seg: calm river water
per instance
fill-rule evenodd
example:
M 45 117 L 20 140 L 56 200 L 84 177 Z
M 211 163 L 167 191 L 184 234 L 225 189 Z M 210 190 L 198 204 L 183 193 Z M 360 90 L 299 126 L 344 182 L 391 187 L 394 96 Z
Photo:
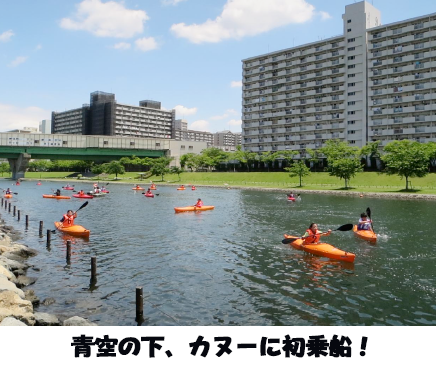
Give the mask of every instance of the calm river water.
M 62 186 L 61 182 L 44 182 L 38 187 L 35 181 L 27 181 L 16 187 L 7 182 L 2 187 L 11 186 L 17 193 L 10 202 L 22 211 L 20 222 L 2 207 L 0 213 L 5 222 L 23 233 L 20 241 L 37 250 L 39 254 L 28 261 L 35 267 L 28 270 L 28 276 L 37 277 L 37 282 L 30 286 L 41 300 L 52 296 L 57 303 L 39 307 L 38 311 L 86 318 L 101 325 L 135 325 L 135 288 L 142 285 L 144 291 L 144 325 L 319 325 L 436 325 L 435 222 L 436 201 L 430 202 L 304 194 L 300 203 L 287 202 L 285 193 L 198 187 L 197 191 L 177 191 L 175 186 L 158 186 L 158 196 L 150 198 L 131 190 L 131 185 L 109 183 L 110 195 L 90 200 L 88 206 L 79 212 L 76 221 L 91 230 L 89 241 L 74 238 L 71 262 L 66 262 L 66 237 L 59 233 L 53 234 L 50 247 L 46 245 L 46 229 L 54 229 L 53 221 L 58 221 L 67 209 L 77 210 L 84 201 L 76 198 L 65 200 L 42 199 L 42 195 Z M 347 264 L 309 255 L 281 243 L 284 233 L 302 235 L 311 222 L 316 222 L 321 230 L 334 229 L 346 223 L 354 223 L 367 207 L 371 208 L 375 231 L 380 234 L 376 246 L 355 238 L 352 232 L 334 232 L 326 241 L 342 249 L 356 254 L 355 264 Z M 174 206 L 192 205 L 201 197 L 205 205 L 215 205 L 215 211 L 174 213 Z M 96 284 L 90 284 L 90 261 L 92 256 L 97 257 L 98 275 Z M 76 189 L 90 190 L 92 184 L 75 181 Z M 39 220 L 44 221 L 44 237 L 38 237 Z M 27 230 L 24 223 L 26 213 L 31 221 Z

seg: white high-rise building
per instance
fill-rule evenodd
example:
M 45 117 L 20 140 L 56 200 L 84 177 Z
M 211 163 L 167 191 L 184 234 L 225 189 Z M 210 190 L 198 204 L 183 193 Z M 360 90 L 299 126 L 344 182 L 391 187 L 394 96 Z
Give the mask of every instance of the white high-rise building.
M 42 120 L 39 124 L 39 132 L 43 133 L 44 134 L 51 134 L 51 120 Z
M 431 83 L 436 74 L 436 50 L 434 43 L 436 32 L 436 13 L 381 26 L 381 12 L 367 2 L 363 1 L 345 7 L 343 18 L 344 31 L 343 35 L 243 60 L 242 143 L 243 149 L 256 152 L 269 151 L 295 150 L 304 157 L 306 148 L 318 149 L 329 139 L 340 139 L 348 142 L 353 146 L 362 147 L 369 141 L 381 140 L 383 145 L 394 139 L 414 139 L 421 142 L 436 141 L 436 86 Z

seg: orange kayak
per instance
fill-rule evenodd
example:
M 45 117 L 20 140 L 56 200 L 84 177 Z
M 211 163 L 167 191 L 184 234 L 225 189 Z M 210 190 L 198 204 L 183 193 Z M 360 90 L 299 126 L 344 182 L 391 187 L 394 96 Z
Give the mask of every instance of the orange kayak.
M 375 233 L 371 230 L 357 230 L 357 225 L 354 225 L 353 230 L 354 233 L 356 237 L 375 243 L 377 240 L 377 234 Z
M 151 186 L 150 189 L 152 190 L 156 190 L 157 189 L 156 186 Z
M 79 225 L 74 225 L 67 227 L 63 227 L 61 222 L 54 222 L 55 225 L 58 230 L 65 233 L 72 235 L 77 236 L 89 237 L 90 233 L 90 230 L 85 229 L 83 226 Z
M 196 211 L 200 211 L 213 210 L 214 208 L 214 206 L 207 206 L 197 207 L 191 206 L 187 206 L 185 207 L 176 207 L 174 208 L 176 213 L 181 212 Z
M 185 188 L 183 187 L 178 187 L 177 190 L 185 190 Z
M 44 196 L 43 194 L 43 198 L 61 199 L 69 199 L 72 197 L 67 196 L 63 196 L 49 195 L 45 194 Z
M 298 239 L 290 243 L 294 248 L 304 251 L 311 254 L 332 259 L 339 260 L 347 262 L 354 262 L 355 258 L 355 253 L 346 252 L 331 245 L 327 243 L 323 243 L 311 244 L 303 245 L 303 239 Z M 284 238 L 296 238 L 298 237 L 287 235 L 285 233 Z
M 134 190 L 144 190 L 146 189 L 141 187 L 137 188 L 135 187 L 131 189 Z
M 12 198 L 12 194 L 6 194 L 5 193 L 4 198 Z

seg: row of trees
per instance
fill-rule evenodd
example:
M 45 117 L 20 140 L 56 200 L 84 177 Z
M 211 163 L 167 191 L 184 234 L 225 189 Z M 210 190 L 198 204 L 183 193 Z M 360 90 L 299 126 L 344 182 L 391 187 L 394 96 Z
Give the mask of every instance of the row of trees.
M 209 171 L 225 167 L 228 171 L 229 165 L 235 171 L 237 167 L 246 167 L 247 171 L 256 164 L 262 166 L 269 171 L 271 167 L 277 166 L 281 169 L 289 172 L 291 176 L 299 176 L 302 186 L 302 178 L 310 174 L 309 165 L 317 166 L 320 161 L 327 163 L 327 170 L 331 175 L 345 180 L 345 188 L 348 188 L 350 179 L 354 177 L 356 173 L 362 171 L 366 161 L 377 160 L 380 164 L 384 173 L 401 175 L 406 181 L 406 190 L 409 190 L 409 179 L 415 177 L 422 177 L 429 173 L 429 167 L 436 164 L 436 143 L 430 142 L 424 144 L 409 140 L 395 141 L 389 143 L 381 150 L 378 142 L 372 142 L 360 149 L 349 145 L 347 142 L 336 140 L 329 140 L 322 149 L 315 150 L 307 149 L 305 159 L 295 159 L 295 151 L 266 152 L 259 154 L 248 151 L 242 151 L 240 147 L 234 152 L 225 152 L 215 147 L 207 148 L 199 154 L 188 153 L 180 157 L 180 167 L 168 167 L 173 159 L 169 157 L 153 158 L 124 157 L 119 160 L 101 164 L 96 164 L 91 161 L 72 161 L 62 160 L 58 161 L 36 160 L 29 163 L 29 171 L 78 171 L 83 172 L 90 171 L 95 174 L 115 174 L 116 178 L 131 169 L 146 171 L 151 175 L 160 176 L 164 180 L 165 174 L 171 173 L 180 175 L 185 168 L 194 171 L 205 170 Z M 8 163 L 0 163 L 0 172 L 4 173 L 10 171 Z
M 405 178 L 407 191 L 409 187 L 409 179 L 413 177 L 422 177 L 429 173 L 430 166 L 436 164 L 436 143 L 430 142 L 425 144 L 407 140 L 394 141 L 387 144 L 384 149 L 380 149 L 380 142 L 371 142 L 362 148 L 353 147 L 346 142 L 338 140 L 328 140 L 324 147 L 317 150 L 306 149 L 306 158 L 295 160 L 296 151 L 265 152 L 260 155 L 254 152 L 238 150 L 230 153 L 214 148 L 205 149 L 201 154 L 188 153 L 181 157 L 181 167 L 192 170 L 217 168 L 222 164 L 233 166 L 234 171 L 236 166 L 245 165 L 248 171 L 256 164 L 263 164 L 264 168 L 268 170 L 277 163 L 280 169 L 290 172 L 290 176 L 299 176 L 301 186 L 303 177 L 310 174 L 309 164 L 316 167 L 320 161 L 327 161 L 327 170 L 331 175 L 345 180 L 345 188 L 348 188 L 350 179 L 354 177 L 357 172 L 363 171 L 366 162 L 374 161 L 378 162 L 383 173 L 395 174 Z

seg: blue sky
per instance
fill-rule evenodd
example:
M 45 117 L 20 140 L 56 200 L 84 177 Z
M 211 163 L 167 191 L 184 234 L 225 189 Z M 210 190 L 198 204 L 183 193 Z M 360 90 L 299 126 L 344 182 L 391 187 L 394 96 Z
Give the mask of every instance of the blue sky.
M 342 15 L 346 6 L 355 1 L 331 0 L 128 0 L 121 1 L 90 0 L 0 0 L 0 132 L 25 127 L 37 127 L 41 119 L 51 119 L 51 112 L 73 109 L 89 102 L 89 93 L 96 91 L 113 92 L 119 103 L 137 105 L 140 100 L 148 99 L 160 101 L 164 109 L 177 109 L 176 118 L 186 118 L 191 129 L 214 132 L 229 129 L 234 132 L 241 132 L 241 99 L 242 59 L 319 40 L 342 34 Z M 370 2 L 382 12 L 382 25 L 436 12 L 435 1 L 378 0 Z

